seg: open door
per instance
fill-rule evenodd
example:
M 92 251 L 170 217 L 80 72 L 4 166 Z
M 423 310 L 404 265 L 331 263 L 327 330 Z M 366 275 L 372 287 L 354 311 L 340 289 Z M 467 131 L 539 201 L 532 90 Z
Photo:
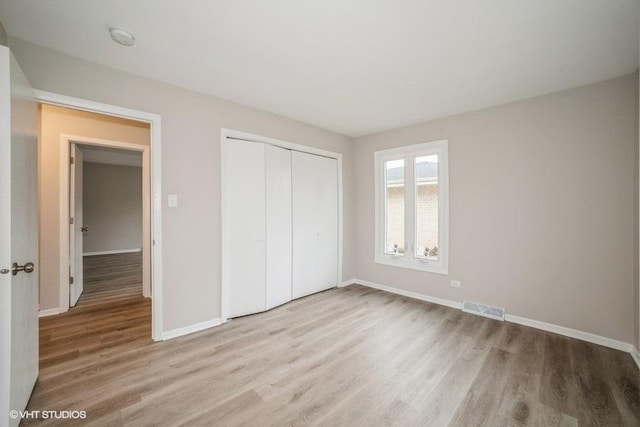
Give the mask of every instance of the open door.
M 69 237 L 70 239 L 70 254 L 69 258 L 70 262 L 70 287 L 69 291 L 70 301 L 70 307 L 75 306 L 83 291 L 83 233 L 85 229 L 83 225 L 83 157 L 82 152 L 78 146 L 72 143 L 70 149 L 71 154 L 70 169 L 70 207 L 69 212 L 71 212 Z
M 25 409 L 38 375 L 38 304 L 39 292 L 38 269 L 37 172 L 37 138 L 38 112 L 34 94 L 18 64 L 8 48 L 0 45 L 0 358 L 0 425 L 16 426 L 21 421 L 14 411 L 20 411 Z

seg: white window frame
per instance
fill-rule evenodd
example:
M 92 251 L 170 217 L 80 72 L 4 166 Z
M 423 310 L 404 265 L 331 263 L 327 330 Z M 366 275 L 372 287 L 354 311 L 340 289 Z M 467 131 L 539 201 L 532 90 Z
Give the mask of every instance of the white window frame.
M 375 170 L 375 262 L 381 264 L 448 275 L 449 241 L 449 181 L 448 158 L 448 140 L 443 140 L 435 141 L 378 151 L 374 152 Z M 434 260 L 415 257 L 416 216 L 415 201 L 416 190 L 415 173 L 415 157 L 438 155 L 439 214 L 438 229 L 439 236 L 438 259 Z M 385 169 L 384 165 L 386 161 L 405 159 L 405 244 L 403 256 L 386 253 L 384 249 L 385 241 L 386 214 Z

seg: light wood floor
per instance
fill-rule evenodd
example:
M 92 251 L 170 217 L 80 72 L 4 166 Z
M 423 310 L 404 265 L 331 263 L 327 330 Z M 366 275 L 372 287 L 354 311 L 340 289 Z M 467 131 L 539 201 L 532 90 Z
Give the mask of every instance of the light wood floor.
M 78 302 L 79 307 L 93 304 L 99 304 L 120 299 L 124 297 L 142 295 L 142 253 L 132 253 L 110 254 L 105 255 L 85 256 L 83 260 L 84 290 Z
M 41 374 L 28 408 L 32 410 L 87 410 L 87 420 L 95 425 L 282 426 L 296 425 L 347 426 L 396 426 L 617 425 L 640 426 L 639 370 L 628 354 L 514 324 L 484 319 L 456 310 L 354 285 L 300 299 L 262 314 L 235 319 L 222 326 L 161 343 L 150 342 L 150 302 L 141 297 L 78 308 L 75 312 L 41 319 Z

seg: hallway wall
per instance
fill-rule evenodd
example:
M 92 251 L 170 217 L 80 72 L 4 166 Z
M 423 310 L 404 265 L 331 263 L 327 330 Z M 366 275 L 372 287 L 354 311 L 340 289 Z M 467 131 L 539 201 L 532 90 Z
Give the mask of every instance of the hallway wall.
M 83 205 L 83 225 L 89 229 L 84 238 L 84 254 L 99 252 L 111 252 L 137 250 L 142 249 L 142 168 L 129 166 L 84 162 Z

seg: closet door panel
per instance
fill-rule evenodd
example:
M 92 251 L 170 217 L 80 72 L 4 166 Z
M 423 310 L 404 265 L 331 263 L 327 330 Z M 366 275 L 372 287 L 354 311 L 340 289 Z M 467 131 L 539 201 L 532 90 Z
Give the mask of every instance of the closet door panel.
M 292 272 L 292 228 L 291 159 L 291 151 L 266 144 L 266 298 L 266 308 L 269 309 L 292 300 L 291 288 Z
M 265 207 L 265 144 L 234 140 L 227 140 L 225 155 L 225 184 L 229 234 L 228 272 L 229 290 L 229 318 L 265 311 L 265 285 L 266 265 L 265 246 L 266 230 Z
M 337 166 L 337 160 L 295 151 L 292 152 L 293 224 L 293 280 L 292 295 L 294 299 L 337 286 L 338 242 Z

